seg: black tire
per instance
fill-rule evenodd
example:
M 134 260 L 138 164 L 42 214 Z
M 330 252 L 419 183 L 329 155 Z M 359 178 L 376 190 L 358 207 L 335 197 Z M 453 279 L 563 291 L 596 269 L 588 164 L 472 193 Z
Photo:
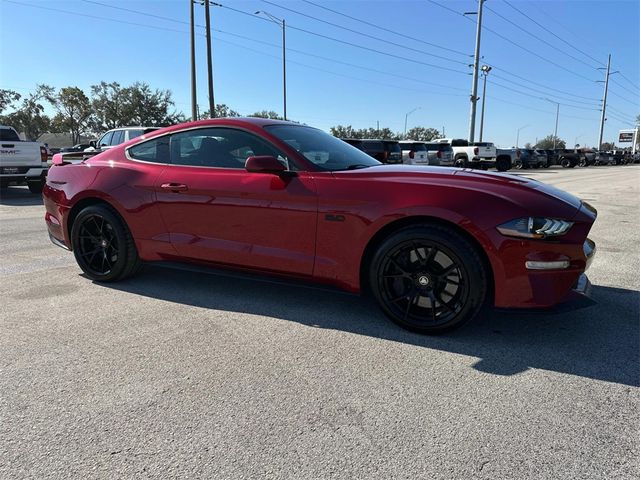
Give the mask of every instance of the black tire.
M 518 170 L 520 170 L 524 168 L 524 164 L 521 159 L 517 159 L 515 162 L 513 167 Z
M 71 231 L 71 238 L 74 255 L 78 264 L 85 274 L 94 281 L 105 282 L 113 282 L 121 280 L 133 275 L 139 271 L 141 264 L 132 235 L 125 223 L 113 208 L 104 204 L 87 206 L 78 214 L 73 223 Z
M 452 330 L 477 316 L 485 303 L 488 289 L 488 276 L 478 252 L 468 240 L 451 228 L 439 225 L 425 224 L 402 228 L 383 241 L 373 256 L 368 273 L 372 292 L 382 310 L 392 321 L 405 329 L 424 334 L 437 334 Z
M 457 167 L 462 168 L 468 168 L 469 166 L 468 158 L 464 155 L 460 155 L 455 157 L 454 165 Z
M 563 158 L 560 159 L 560 163 L 563 168 L 570 168 L 571 166 L 571 161 L 568 159 L 563 157 Z
M 496 169 L 501 172 L 508 171 L 511 167 L 511 159 L 507 157 L 500 157 L 496 159 Z
M 37 179 L 39 180 L 31 180 L 27 181 L 27 185 L 30 192 L 36 194 L 41 194 L 43 190 L 44 185 L 44 181 L 41 179 Z

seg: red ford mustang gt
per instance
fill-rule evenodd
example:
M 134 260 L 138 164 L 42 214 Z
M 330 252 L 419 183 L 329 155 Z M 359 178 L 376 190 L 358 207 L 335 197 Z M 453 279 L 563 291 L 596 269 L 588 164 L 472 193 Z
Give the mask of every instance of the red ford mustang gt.
M 417 332 L 434 333 L 449 330 L 474 317 L 485 304 L 506 308 L 550 307 L 566 300 L 581 285 L 589 284 L 583 274 L 595 253 L 595 244 L 586 238 L 597 212 L 585 202 L 543 183 L 510 175 L 457 169 L 383 165 L 357 149 L 317 129 L 296 124 L 263 119 L 215 119 L 177 125 L 145 135 L 77 164 L 66 164 L 63 156 L 55 156 L 44 191 L 46 222 L 53 243 L 73 251 L 78 264 L 89 278 L 102 282 L 118 281 L 137 272 L 142 262 L 170 260 L 249 270 L 331 284 L 352 292 L 370 291 L 386 314 L 399 325 Z

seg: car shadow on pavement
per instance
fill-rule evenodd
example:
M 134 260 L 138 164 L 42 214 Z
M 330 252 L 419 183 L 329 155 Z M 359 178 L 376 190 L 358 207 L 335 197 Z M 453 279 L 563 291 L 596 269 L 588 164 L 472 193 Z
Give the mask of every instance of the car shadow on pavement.
M 552 371 L 634 386 L 639 386 L 640 310 L 640 292 L 594 285 L 591 295 L 597 304 L 588 308 L 560 313 L 510 313 L 493 311 L 449 334 L 438 336 L 424 336 L 405 331 L 386 319 L 372 300 L 326 288 L 318 288 L 256 277 L 182 270 L 149 265 L 137 277 L 113 284 L 99 284 L 104 287 L 191 306 L 266 316 L 295 322 L 317 328 L 331 329 L 470 356 L 479 358 L 472 368 L 487 373 L 506 376 L 518 374 L 532 368 Z
M 15 206 L 27 206 L 42 205 L 43 203 L 42 195 L 31 193 L 26 186 L 10 186 L 10 187 L 0 189 L 0 205 Z

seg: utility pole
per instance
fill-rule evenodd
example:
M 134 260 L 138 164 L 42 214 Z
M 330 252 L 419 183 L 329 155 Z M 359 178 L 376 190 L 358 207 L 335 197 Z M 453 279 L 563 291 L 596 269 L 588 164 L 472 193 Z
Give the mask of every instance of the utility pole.
M 483 138 L 484 115 L 485 109 L 486 89 L 487 77 L 492 68 L 487 65 L 483 65 L 481 69 L 484 78 L 483 91 L 482 99 L 481 118 L 480 128 L 479 141 L 482 142 Z
M 190 44 L 191 52 L 190 50 L 191 62 L 191 96 L 192 118 L 192 122 L 198 119 L 197 111 L 196 88 L 196 75 L 195 52 L 195 47 L 194 4 L 193 0 L 189 0 L 190 6 Z
M 209 0 L 204 0 L 205 14 L 206 39 L 207 45 L 207 56 L 208 78 L 208 89 L 210 118 L 216 118 L 215 109 L 214 93 L 213 82 L 212 48 L 211 45 L 211 33 Z
M 283 17 L 282 22 L 282 39 L 283 53 L 282 51 L 283 59 L 283 92 L 284 114 L 284 120 L 287 121 L 287 92 L 286 69 L 286 29 L 285 20 Z
M 605 85 L 603 99 L 601 119 L 600 126 L 598 146 L 598 150 L 600 150 L 602 144 L 603 136 L 604 124 L 606 120 L 606 106 L 608 90 L 608 86 L 609 76 L 615 73 L 618 73 L 618 71 L 610 73 L 611 55 L 610 53 L 608 56 L 608 61 L 606 69 Z M 603 69 L 602 67 L 598 69 Z
M 282 55 L 283 61 L 282 65 L 283 71 L 283 116 L 284 120 L 287 120 L 287 90 L 286 83 L 287 85 L 286 76 L 286 24 L 285 20 L 274 16 L 269 13 L 265 11 L 256 11 L 253 15 L 263 15 L 273 22 L 281 26 L 282 30 Z
M 477 24 L 476 41 L 473 68 L 473 79 L 471 97 L 470 96 L 471 103 L 469 129 L 469 141 L 470 143 L 474 141 L 475 131 L 475 123 L 477 100 L 478 75 L 480 56 L 480 47 L 482 24 L 482 12 L 484 0 L 478 0 L 478 12 L 468 12 L 464 15 L 477 13 Z

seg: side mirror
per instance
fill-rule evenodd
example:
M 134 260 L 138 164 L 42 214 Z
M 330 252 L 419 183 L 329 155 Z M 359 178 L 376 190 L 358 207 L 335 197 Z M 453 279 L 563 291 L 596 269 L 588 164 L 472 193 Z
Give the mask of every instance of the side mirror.
M 93 148 L 96 148 L 96 141 L 93 140 L 89 142 L 89 146 Z
M 249 172 L 258 173 L 267 173 L 279 175 L 286 171 L 285 165 L 273 156 L 252 156 L 247 158 L 245 165 L 245 169 Z

